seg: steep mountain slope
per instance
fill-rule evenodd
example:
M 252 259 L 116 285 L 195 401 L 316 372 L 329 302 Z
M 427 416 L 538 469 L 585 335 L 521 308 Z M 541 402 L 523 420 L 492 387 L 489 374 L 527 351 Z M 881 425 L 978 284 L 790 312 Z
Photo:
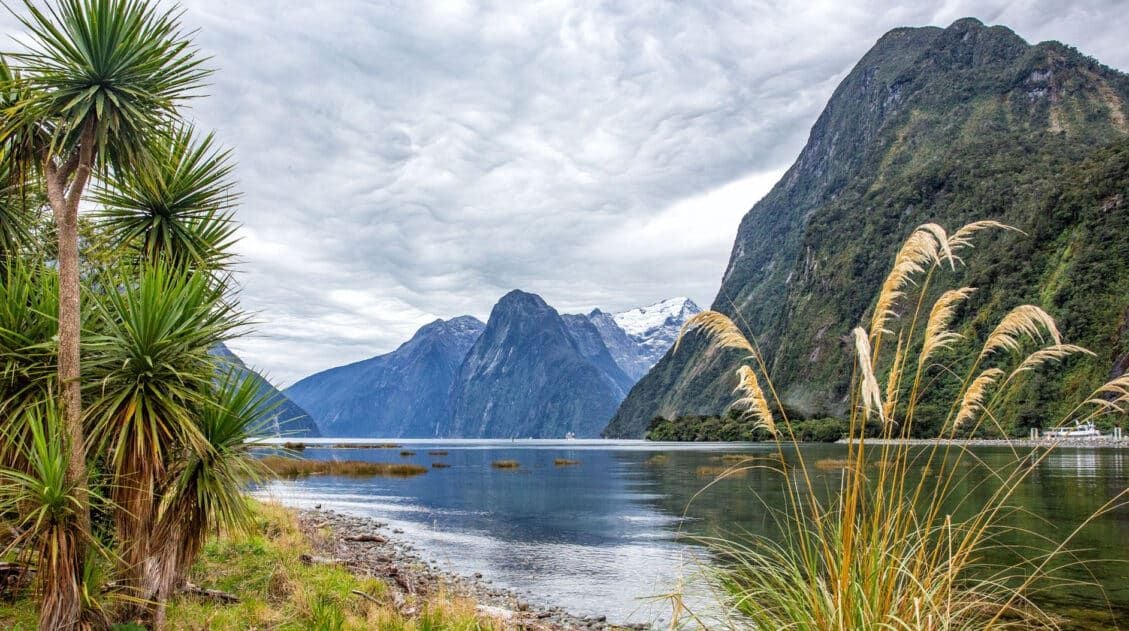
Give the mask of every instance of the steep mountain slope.
M 580 436 L 596 436 L 614 412 L 622 396 L 613 379 L 590 361 L 591 356 L 610 360 L 607 349 L 594 345 L 600 340 L 594 329 L 573 326 L 587 331 L 577 342 L 563 318 L 537 295 L 515 290 L 502 297 L 493 309 L 485 329 L 463 361 L 452 391 L 452 414 L 449 422 L 440 425 L 439 435 L 470 437 L 562 437 L 570 431 Z
M 248 378 L 255 382 L 260 393 L 273 407 L 270 422 L 276 435 L 287 437 L 317 437 L 321 435 L 317 425 L 307 411 L 279 391 L 257 372 L 247 367 L 242 360 L 227 348 L 225 344 L 220 343 L 209 352 L 228 364 L 243 378 Z
M 997 219 L 1022 229 L 1026 234 L 998 233 L 979 239 L 966 269 L 947 276 L 946 281 L 979 287 L 960 326 L 981 334 L 992 320 L 1021 302 L 1040 305 L 1057 318 L 1066 339 L 1099 352 L 1095 361 L 1069 363 L 1056 378 L 1037 376 L 1007 405 L 1008 421 L 1021 428 L 1065 412 L 1057 401 L 1075 398 L 1109 375 L 1110 367 L 1129 364 L 1129 115 L 1129 78 L 1056 42 L 1029 45 L 1010 30 L 965 18 L 946 28 L 900 28 L 884 35 L 843 81 L 816 122 L 798 159 L 771 192 L 744 216 L 713 309 L 729 314 L 756 336 L 768 359 L 772 378 L 788 404 L 807 413 L 844 413 L 851 355 L 845 336 L 867 313 L 898 246 L 915 226 L 931 220 L 953 229 L 975 219 Z M 653 415 L 718 414 L 731 400 L 736 354 L 708 352 L 702 340 L 692 335 L 677 353 L 669 352 L 633 389 L 604 433 L 610 436 L 641 436 Z
M 601 374 L 612 388 L 618 402 L 624 398 L 636 380 L 625 373 L 613 357 L 604 342 L 600 332 L 587 316 L 562 313 L 561 317 L 569 334 L 583 358 L 599 370 Z
M 358 437 L 428 437 L 436 435 L 436 428 L 450 417 L 449 396 L 456 373 L 467 351 L 482 332 L 485 324 L 470 315 L 446 320 L 437 320 L 419 329 L 413 337 L 391 353 L 317 373 L 301 380 L 286 390 L 286 394 L 310 411 L 326 435 Z

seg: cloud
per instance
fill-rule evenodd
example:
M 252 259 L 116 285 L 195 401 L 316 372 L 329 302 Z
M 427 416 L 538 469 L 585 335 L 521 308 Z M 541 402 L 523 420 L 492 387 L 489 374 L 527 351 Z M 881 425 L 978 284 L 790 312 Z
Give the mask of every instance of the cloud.
M 1009 26 L 1031 41 L 1061 39 L 1115 67 L 1129 68 L 1129 50 L 1123 46 L 1122 7 L 1116 0 L 1078 1 L 1065 8 L 1053 0 L 922 3 L 811 1 L 561 2 L 298 2 L 191 0 L 183 3 L 185 21 L 216 70 L 208 96 L 193 103 L 190 115 L 235 150 L 244 204 L 240 211 L 242 303 L 258 315 L 256 334 L 231 344 L 238 354 L 286 384 L 321 369 L 391 350 L 426 321 L 468 313 L 484 318 L 497 297 L 515 287 L 539 293 L 561 310 L 624 309 L 679 294 L 708 305 L 720 281 L 739 218 L 793 160 L 832 90 L 862 54 L 888 29 L 903 25 L 946 25 L 965 14 Z M 8 33 L 18 32 L 9 16 L 0 25 Z

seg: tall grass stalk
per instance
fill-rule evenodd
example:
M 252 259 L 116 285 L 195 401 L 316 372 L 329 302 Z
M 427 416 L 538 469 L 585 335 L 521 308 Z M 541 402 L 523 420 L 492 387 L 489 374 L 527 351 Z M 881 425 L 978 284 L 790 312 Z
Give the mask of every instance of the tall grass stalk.
M 980 461 L 962 445 L 941 441 L 925 449 L 911 447 L 906 440 L 923 419 L 918 404 L 949 378 L 960 385 L 941 426 L 941 439 L 991 426 L 1003 430 L 995 411 L 1023 376 L 1048 363 L 1093 353 L 1063 342 L 1053 317 L 1035 305 L 1022 305 L 1006 313 L 980 345 L 949 327 L 974 288 L 964 287 L 944 291 L 931 305 L 932 286 L 943 274 L 964 264 L 959 255 L 982 229 L 1012 229 L 996 222 L 976 222 L 949 234 L 935 223 L 918 227 L 903 245 L 877 299 L 870 322 L 853 330 L 855 357 L 850 398 L 849 447 L 837 490 L 817 487 L 803 455 L 756 341 L 725 315 L 706 311 L 687 322 L 682 333 L 699 330 L 716 346 L 746 351 L 748 360 L 737 371 L 739 398 L 734 405 L 759 427 L 775 434 L 782 464 L 770 467 L 783 476 L 785 505 L 766 507 L 776 520 L 777 534 L 705 539 L 723 560 L 719 580 L 751 628 L 800 630 L 1057 628 L 1058 621 L 1031 597 L 1052 582 L 1077 530 L 1055 542 L 1035 533 L 1017 532 L 1006 519 L 1018 510 L 1011 502 L 1014 491 L 1052 450 L 1038 450 L 1002 469 L 992 470 L 975 485 L 993 483 L 997 488 L 981 506 L 967 507 L 968 517 L 953 514 L 969 472 L 961 461 Z M 1129 375 L 1108 382 L 1053 427 L 1082 412 L 1085 421 L 1103 413 L 1123 413 L 1129 401 Z M 1032 545 L 1007 548 L 1020 562 L 1004 568 L 986 562 L 1008 534 L 1025 536 Z M 1125 503 L 1126 490 L 1116 494 L 1078 528 Z M 766 465 L 739 463 L 722 475 L 730 477 L 739 470 Z M 867 442 L 868 428 L 878 424 L 881 441 Z

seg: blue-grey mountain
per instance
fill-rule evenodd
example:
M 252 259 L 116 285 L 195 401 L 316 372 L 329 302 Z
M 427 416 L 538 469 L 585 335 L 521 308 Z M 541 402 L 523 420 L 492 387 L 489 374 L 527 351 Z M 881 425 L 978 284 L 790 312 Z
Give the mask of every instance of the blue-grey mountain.
M 259 373 L 246 366 L 243 361 L 222 343 L 211 349 L 212 354 L 230 366 L 237 374 L 240 379 L 250 379 L 256 383 L 259 393 L 272 408 L 269 423 L 274 434 L 285 437 L 317 437 L 321 435 L 318 426 L 308 412 L 281 392 Z
M 467 353 L 484 328 L 483 323 L 470 315 L 446 320 L 437 320 L 419 329 L 411 339 L 392 352 L 351 364 L 334 368 L 306 377 L 286 390 L 286 394 L 312 412 L 325 435 L 363 437 L 434 437 L 443 423 L 450 417 L 450 395 L 455 376 Z
M 631 382 L 612 361 L 595 328 L 581 315 L 571 319 L 576 338 L 561 315 L 537 295 L 516 290 L 502 297 L 492 310 L 485 329 L 468 353 L 459 370 L 452 393 L 452 414 L 448 422 L 440 426 L 439 435 L 467 437 L 515 437 L 560 438 L 571 432 L 580 437 L 597 436 L 622 399 L 624 386 Z

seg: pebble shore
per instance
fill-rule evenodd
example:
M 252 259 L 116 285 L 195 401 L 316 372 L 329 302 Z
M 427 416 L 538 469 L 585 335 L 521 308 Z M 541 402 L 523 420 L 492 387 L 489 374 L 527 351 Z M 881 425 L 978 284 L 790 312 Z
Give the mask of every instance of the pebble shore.
M 327 563 L 343 565 L 358 575 L 372 576 L 384 580 L 403 603 L 409 595 L 426 595 L 438 591 L 474 599 L 481 614 L 504 622 L 509 627 L 538 631 L 650 629 L 648 624 L 621 626 L 609 624 L 604 616 L 575 617 L 559 607 L 539 607 L 524 600 L 511 591 L 494 587 L 479 574 L 467 577 L 443 570 L 423 559 L 408 541 L 396 539 L 399 532 L 372 518 L 347 515 L 330 510 L 302 510 L 298 512 L 300 526 L 314 548 L 314 554 L 302 559 L 307 563 Z

